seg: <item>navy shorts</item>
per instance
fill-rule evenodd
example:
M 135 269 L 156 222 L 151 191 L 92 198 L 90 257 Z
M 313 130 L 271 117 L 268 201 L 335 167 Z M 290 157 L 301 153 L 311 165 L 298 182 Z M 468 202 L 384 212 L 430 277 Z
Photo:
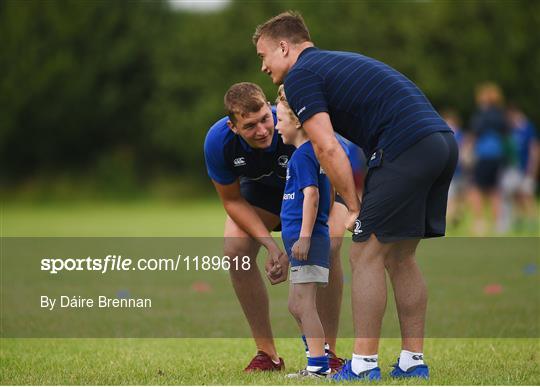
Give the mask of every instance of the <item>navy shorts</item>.
M 446 216 L 448 192 L 458 158 L 458 147 L 452 132 L 436 132 L 425 137 L 404 151 L 394 161 L 384 160 L 384 152 L 377 152 L 370 162 L 365 184 L 360 213 L 353 231 L 353 241 L 358 242 L 365 241 L 374 233 L 378 240 L 384 243 L 407 239 L 417 239 L 444 236 L 446 225 Z
M 240 179 L 240 188 L 242 196 L 253 206 L 263 209 L 279 217 L 280 215 L 284 189 L 262 184 L 255 181 L 244 179 Z M 273 230 L 274 231 L 281 231 L 281 223 Z
M 335 203 L 339 203 L 345 206 L 346 208 L 347 206 L 343 198 L 337 193 L 336 192 L 334 199 Z
M 488 191 L 497 188 L 498 183 L 500 174 L 503 164 L 503 160 L 496 158 L 494 159 L 481 159 L 477 160 L 474 169 L 474 181 L 480 190 L 484 191 Z

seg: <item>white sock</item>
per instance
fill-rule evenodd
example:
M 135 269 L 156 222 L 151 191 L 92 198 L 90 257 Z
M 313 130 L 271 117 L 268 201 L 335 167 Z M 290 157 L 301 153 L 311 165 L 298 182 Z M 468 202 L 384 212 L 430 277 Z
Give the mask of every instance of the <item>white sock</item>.
M 411 352 L 406 350 L 402 350 L 399 359 L 399 366 L 403 371 L 407 371 L 411 367 L 419 365 L 424 364 L 423 357 L 423 353 L 421 353 Z
M 368 370 L 378 367 L 378 354 L 370 355 L 359 355 L 353 353 L 352 358 L 351 367 L 353 372 L 357 374 L 357 375 Z

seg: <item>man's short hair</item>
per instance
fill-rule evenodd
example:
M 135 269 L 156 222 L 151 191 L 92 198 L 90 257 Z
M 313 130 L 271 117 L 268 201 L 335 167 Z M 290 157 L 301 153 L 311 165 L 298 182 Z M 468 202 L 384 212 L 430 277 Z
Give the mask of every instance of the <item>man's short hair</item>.
M 273 40 L 287 39 L 294 44 L 302 43 L 307 41 L 311 41 L 309 31 L 300 13 L 293 11 L 286 11 L 270 19 L 257 27 L 252 39 L 253 43 L 256 45 L 258 41 L 263 35 Z
M 248 82 L 241 82 L 233 85 L 229 88 L 224 97 L 224 102 L 226 113 L 231 121 L 236 125 L 236 115 L 245 116 L 246 114 L 258 112 L 267 102 L 266 96 L 261 88 L 256 84 Z

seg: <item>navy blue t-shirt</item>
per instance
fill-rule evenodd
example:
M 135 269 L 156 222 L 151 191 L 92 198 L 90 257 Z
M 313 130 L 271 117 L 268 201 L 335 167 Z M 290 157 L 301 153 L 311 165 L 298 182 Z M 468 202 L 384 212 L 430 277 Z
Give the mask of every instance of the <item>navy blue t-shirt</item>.
M 231 184 L 240 178 L 256 181 L 262 184 L 283 189 L 285 182 L 286 170 L 289 159 L 295 150 L 294 146 L 284 144 L 278 132 L 274 130 L 272 144 L 266 149 L 255 149 L 249 146 L 242 137 L 234 133 L 227 125 L 228 117 L 223 117 L 210 128 L 205 139 L 204 152 L 208 175 L 216 182 L 223 185 Z M 277 121 L 275 107 L 272 108 L 274 127 Z
M 289 162 L 287 170 L 287 176 L 281 212 L 282 235 L 284 239 L 298 238 L 302 226 L 304 194 L 302 190 L 307 187 L 314 186 L 318 188 L 319 192 L 319 203 L 317 215 L 312 234 L 314 236 L 323 236 L 328 235 L 328 227 L 327 223 L 330 209 L 330 184 L 316 157 L 312 144 L 308 141 L 300 146 L 293 154 Z
M 316 113 L 323 112 L 329 113 L 334 130 L 362 148 L 368 160 L 375 151 L 383 150 L 384 157 L 393 160 L 402 152 L 422 138 L 434 132 L 451 131 L 419 88 L 405 76 L 389 66 L 374 59 L 356 53 L 321 50 L 315 47 L 310 47 L 301 52 L 297 61 L 286 77 L 284 83 L 288 102 L 302 124 Z
M 501 159 L 505 156 L 504 137 L 508 131 L 506 119 L 503 110 L 495 106 L 491 106 L 484 108 L 480 108 L 473 116 L 471 120 L 471 128 L 476 136 L 474 153 L 477 160 L 496 159 Z

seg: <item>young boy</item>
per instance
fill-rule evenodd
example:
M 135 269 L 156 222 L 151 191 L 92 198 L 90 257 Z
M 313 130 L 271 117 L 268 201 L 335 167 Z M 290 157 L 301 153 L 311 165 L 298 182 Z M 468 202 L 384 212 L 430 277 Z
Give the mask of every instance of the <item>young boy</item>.
M 281 133 L 284 144 L 293 144 L 296 148 L 288 163 L 286 181 L 281 212 L 282 236 L 291 265 L 290 276 L 289 310 L 296 320 L 304 336 L 307 345 L 308 361 L 306 369 L 288 376 L 326 377 L 330 372 L 328 357 L 325 353 L 325 334 L 317 311 L 316 302 L 317 287 L 328 283 L 330 240 L 327 224 L 331 198 L 331 190 L 329 181 L 322 170 L 307 136 L 296 117 L 290 109 L 281 86 L 279 90 L 277 105 L 278 122 L 276 128 Z

